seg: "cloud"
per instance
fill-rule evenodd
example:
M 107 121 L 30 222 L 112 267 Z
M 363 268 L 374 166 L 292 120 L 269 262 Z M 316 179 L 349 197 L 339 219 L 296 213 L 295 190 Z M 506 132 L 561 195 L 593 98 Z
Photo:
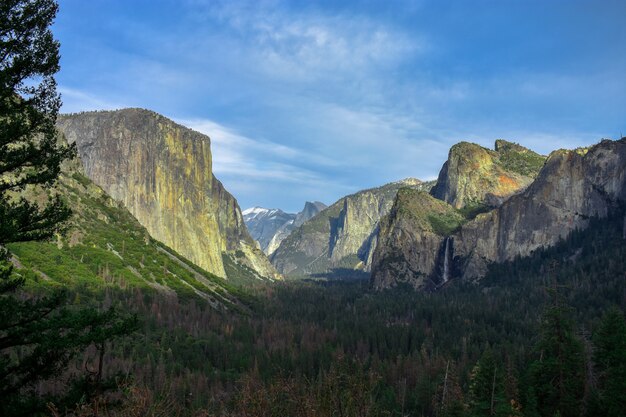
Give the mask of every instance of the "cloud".
M 200 15 L 207 19 L 215 19 L 225 24 L 239 35 L 250 48 L 248 52 L 253 58 L 256 69 L 271 77 L 294 81 L 313 81 L 329 77 L 358 76 L 379 68 L 392 66 L 410 55 L 426 49 L 426 41 L 365 17 L 352 15 L 323 13 L 318 10 L 296 12 L 287 8 L 282 2 L 216 2 L 209 4 L 193 1 L 191 6 L 202 11 Z
M 118 102 L 109 101 L 99 96 L 78 89 L 67 87 L 62 85 L 58 87 L 58 91 L 61 95 L 63 104 L 61 109 L 65 113 L 70 113 L 93 110 L 110 110 L 123 108 L 128 106 Z
M 409 176 L 425 179 L 435 178 L 452 144 L 465 139 L 491 147 L 496 138 L 510 139 L 546 154 L 556 147 L 570 147 L 593 143 L 603 136 L 617 136 L 599 132 L 597 127 L 618 130 L 623 127 L 624 96 L 623 61 L 590 60 L 587 53 L 565 64 L 550 65 L 545 56 L 519 64 L 519 59 L 536 55 L 516 52 L 519 47 L 507 37 L 508 29 L 497 25 L 483 25 L 480 31 L 467 32 L 481 11 L 468 6 L 438 6 L 418 0 L 410 7 L 399 1 L 382 5 L 375 2 L 296 2 L 285 0 L 188 0 L 163 2 L 149 14 L 135 15 L 136 5 L 118 0 L 96 7 L 97 13 L 87 16 L 70 3 L 60 12 L 65 60 L 60 79 L 66 111 L 119 108 L 124 104 L 152 109 L 167 116 L 178 115 L 178 121 L 211 136 L 215 173 L 243 204 L 297 209 L 305 199 L 321 199 L 329 204 L 344 194 Z M 528 27 L 512 25 L 516 33 L 533 33 L 527 44 L 545 45 L 545 33 L 523 30 Z M 555 49 L 550 53 L 558 57 L 562 51 Z M 490 44 L 482 43 L 487 32 Z
M 273 180 L 285 183 L 308 184 L 321 181 L 320 177 L 314 172 L 302 168 L 298 162 L 302 156 L 302 152 L 292 148 L 265 140 L 255 140 L 240 134 L 234 130 L 218 123 L 207 119 L 195 119 L 185 120 L 178 119 L 177 122 L 189 127 L 210 137 L 213 159 L 213 169 L 217 176 L 234 175 L 254 181 L 267 180 Z

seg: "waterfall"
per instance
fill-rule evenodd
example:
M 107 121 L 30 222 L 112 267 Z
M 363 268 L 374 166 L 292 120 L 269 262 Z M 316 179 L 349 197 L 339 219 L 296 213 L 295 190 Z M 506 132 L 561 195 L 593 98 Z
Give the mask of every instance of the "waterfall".
M 450 261 L 450 243 L 451 237 L 446 237 L 444 247 L 444 252 L 443 273 L 443 277 L 442 275 L 443 280 L 443 284 L 447 283 L 450 277 L 449 265 Z

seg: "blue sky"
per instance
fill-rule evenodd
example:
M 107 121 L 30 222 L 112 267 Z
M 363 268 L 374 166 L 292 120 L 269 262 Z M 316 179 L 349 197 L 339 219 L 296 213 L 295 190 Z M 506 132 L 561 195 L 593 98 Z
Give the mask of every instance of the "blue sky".
M 339 1 L 99 0 L 60 0 L 60 11 L 53 30 L 61 43 L 61 70 L 57 76 L 65 112 L 130 107 L 146 107 L 211 136 L 215 173 L 244 208 L 255 205 L 298 211 L 306 200 L 319 200 L 329 204 L 346 194 L 406 177 L 435 179 L 451 145 L 464 139 L 491 147 L 496 138 L 507 138 L 546 154 L 556 148 L 584 146 L 626 132 L 626 0 L 593 0 Z

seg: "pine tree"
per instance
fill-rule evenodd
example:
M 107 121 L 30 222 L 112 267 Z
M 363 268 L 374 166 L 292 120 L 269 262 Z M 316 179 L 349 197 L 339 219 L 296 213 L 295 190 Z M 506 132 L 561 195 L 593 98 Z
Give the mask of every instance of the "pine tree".
M 541 416 L 552 417 L 558 414 L 564 417 L 580 417 L 584 387 L 584 380 L 585 374 L 583 346 L 575 336 L 573 329 L 573 325 L 568 317 L 568 310 L 562 303 L 558 295 L 554 289 L 554 302 L 545 312 L 542 318 L 542 324 L 540 338 L 537 345 L 538 359 L 531 364 L 530 373 L 538 412 Z
M 505 370 L 503 366 L 496 361 L 490 349 L 487 349 L 472 371 L 470 379 L 469 406 L 469 415 L 473 417 L 492 416 L 502 416 L 507 417 L 519 414 L 515 408 L 515 404 L 511 404 L 506 398 L 505 391 Z
M 74 148 L 59 144 L 55 124 L 61 101 L 56 89 L 54 74 L 59 70 L 59 44 L 54 38 L 49 28 L 56 14 L 58 6 L 53 0 L 6 0 L 0 6 L 0 245 L 10 242 L 45 239 L 58 231 L 62 221 L 69 217 L 70 212 L 58 197 L 53 198 L 43 207 L 15 195 L 29 185 L 50 186 L 58 176 L 61 162 L 73 154 Z M 11 272 L 5 268 L 2 276 L 6 276 Z
M 626 321 L 622 312 L 616 308 L 611 308 L 604 316 L 600 327 L 594 336 L 595 353 L 594 360 L 598 375 L 599 410 L 595 412 L 605 416 L 614 417 L 622 416 L 626 407 Z
M 35 395 L 33 388 L 37 382 L 58 376 L 77 352 L 94 343 L 102 353 L 107 340 L 116 335 L 126 334 L 136 326 L 136 318 L 122 318 L 112 309 L 102 313 L 92 309 L 79 309 L 66 306 L 66 294 L 62 292 L 34 299 L 18 292 L 24 284 L 24 279 L 13 274 L 6 243 L 47 239 L 62 229 L 63 223 L 70 215 L 70 211 L 59 197 L 53 197 L 45 204 L 41 206 L 19 195 L 28 187 L 51 188 L 59 174 L 61 162 L 74 154 L 74 148 L 59 144 L 55 127 L 60 101 L 54 77 L 59 68 L 59 45 L 49 28 L 57 12 L 58 6 L 54 0 L 3 0 L 0 4 L 0 399 L 0 415 L 32 415 L 42 408 L 44 399 Z M 87 394 L 102 377 L 101 361 L 99 370 L 83 381 L 82 388 L 73 392 L 79 396 Z

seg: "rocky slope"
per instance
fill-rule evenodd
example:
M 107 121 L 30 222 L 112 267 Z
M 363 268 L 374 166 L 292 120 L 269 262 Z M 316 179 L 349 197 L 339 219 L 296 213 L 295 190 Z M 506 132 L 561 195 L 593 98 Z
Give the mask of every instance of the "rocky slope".
M 247 232 L 237 202 L 224 188 L 212 173 L 212 160 L 209 137 L 179 125 L 156 113 L 141 109 L 124 109 L 126 110 L 91 112 L 60 116 L 57 125 L 70 143 L 75 142 L 87 176 L 130 211 L 154 238 L 166 244 L 199 266 L 220 277 L 226 277 L 225 261 L 256 270 L 261 277 L 274 278 L 278 275 Z
M 283 240 L 295 229 L 314 216 L 328 206 L 320 202 L 306 202 L 303 210 L 296 214 L 286 213 L 279 209 L 271 209 L 256 207 L 247 209 L 242 212 L 244 220 L 250 234 L 259 244 L 261 248 L 267 255 L 271 255 L 278 247 Z
M 430 239 L 425 243 L 421 241 L 425 228 L 413 210 L 393 211 L 387 224 L 400 226 L 381 228 L 380 244 L 375 250 L 372 283 L 375 288 L 384 288 L 406 281 L 417 287 L 423 286 L 426 276 L 437 285 L 444 281 L 443 262 L 448 260 L 448 278 L 477 279 L 485 273 L 489 264 L 511 260 L 519 256 L 528 256 L 536 249 L 553 245 L 577 228 L 585 228 L 592 217 L 605 217 L 610 213 L 623 210 L 626 203 L 626 137 L 618 141 L 604 141 L 587 149 L 554 151 L 548 158 L 535 180 L 524 190 L 505 201 L 498 207 L 473 219 L 450 231 L 441 240 Z M 418 205 L 423 197 L 413 196 L 411 204 Z M 403 241 L 412 241 L 416 244 L 409 249 Z M 408 271 L 402 276 L 394 275 L 395 270 Z M 423 251 L 433 251 L 430 256 L 423 256 Z M 397 255 L 389 263 L 390 253 Z
M 429 190 L 432 186 L 432 182 L 423 182 L 416 179 L 407 179 L 380 187 L 361 191 L 342 198 L 296 229 L 282 242 L 270 259 L 279 272 L 295 276 L 314 274 L 333 274 L 348 270 L 370 271 L 373 250 L 376 246 L 376 238 L 380 219 L 389 212 L 396 194 L 401 187 L 408 187 L 420 190 Z
M 295 219 L 291 222 L 287 222 L 277 230 L 266 248 L 266 253 L 270 256 L 275 252 L 285 238 L 294 230 L 316 215 L 328 207 L 323 203 L 319 202 L 306 202 L 303 210 L 296 214 Z
M 518 256 L 526 256 L 539 247 L 552 246 L 574 230 L 586 228 L 591 217 L 605 218 L 613 210 L 622 210 L 626 201 L 626 138 L 616 141 L 604 141 L 587 149 L 561 150 L 552 153 L 535 181 L 522 193 L 513 197 L 496 210 L 479 216 L 454 235 L 455 246 L 454 257 L 459 259 L 459 273 L 463 278 L 472 279 L 482 276 L 489 263 L 510 260 Z
M 443 201 L 436 199 L 426 192 L 404 188 L 399 190 L 390 213 L 381 220 L 378 243 L 373 255 L 372 268 L 373 286 L 378 289 L 393 286 L 403 282 L 410 284 L 415 288 L 434 287 L 445 284 L 450 278 L 450 256 L 451 251 L 450 242 L 446 236 L 459 227 L 466 220 L 454 207 Z
M 472 207 L 478 208 L 482 206 L 495 207 L 512 195 L 528 186 L 533 180 L 543 165 L 545 157 L 514 143 L 498 139 L 495 144 L 495 150 L 491 150 L 472 143 L 461 142 L 453 146 L 450 150 L 449 155 L 440 172 L 437 182 L 430 193 L 435 197 L 447 202 L 457 208 Z
M 267 254 L 267 249 L 272 239 L 280 228 L 286 224 L 291 223 L 295 220 L 297 214 L 287 213 L 279 209 L 270 209 L 259 207 L 254 207 L 244 210 L 242 213 L 244 221 L 252 238 L 258 242 L 262 250 Z
M 61 285 L 83 292 L 102 295 L 102 289 L 114 287 L 139 290 L 181 300 L 192 299 L 205 302 L 219 310 L 239 308 L 239 301 L 231 294 L 236 293 L 222 278 L 202 270 L 170 248 L 152 238 L 145 228 L 135 219 L 123 205 L 109 197 L 107 193 L 85 176 L 79 160 L 64 162 L 63 168 L 53 192 L 61 194 L 73 211 L 65 234 L 50 242 L 27 242 L 10 244 L 9 248 L 14 255 L 13 262 L 19 274 L 40 286 L 57 287 Z M 47 198 L 49 192 L 32 188 L 23 193 L 28 199 L 40 201 Z

